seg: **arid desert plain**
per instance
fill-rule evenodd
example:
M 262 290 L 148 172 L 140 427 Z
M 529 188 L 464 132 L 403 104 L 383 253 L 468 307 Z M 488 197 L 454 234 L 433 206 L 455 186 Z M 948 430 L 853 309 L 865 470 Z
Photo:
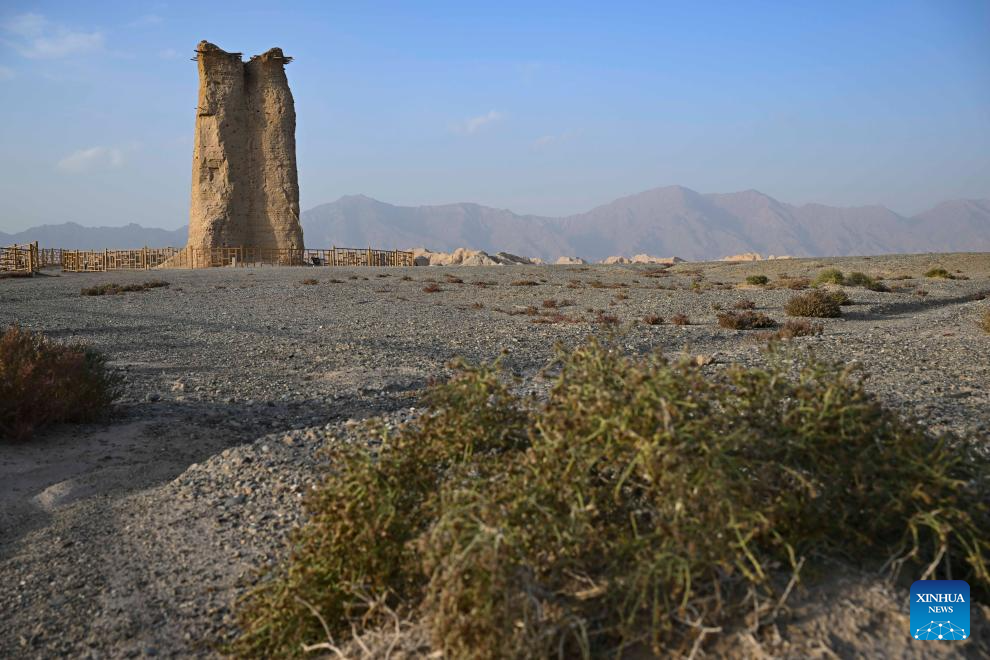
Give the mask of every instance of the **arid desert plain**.
M 450 375 L 449 360 L 490 361 L 500 356 L 522 391 L 543 397 L 556 343 L 573 346 L 594 334 L 633 356 L 659 351 L 674 359 L 686 354 L 710 374 L 734 364 L 759 365 L 767 360 L 765 331 L 720 328 L 717 315 L 744 306 L 784 323 L 783 305 L 798 292 L 788 285 L 831 268 L 879 277 L 889 292 L 841 286 L 851 300 L 839 318 L 810 319 L 822 332 L 779 342 L 786 360 L 800 361 L 808 354 L 858 367 L 868 389 L 887 406 L 937 432 L 950 432 L 987 450 L 990 433 L 990 335 L 978 325 L 990 306 L 990 255 L 971 253 L 777 260 L 746 263 L 680 263 L 667 269 L 646 265 L 365 268 L 231 268 L 78 274 L 49 272 L 32 278 L 0 280 L 0 328 L 14 323 L 62 341 L 81 342 L 102 352 L 125 381 L 110 423 L 54 427 L 32 442 L 4 446 L 0 463 L 0 657 L 189 657 L 218 655 L 221 643 L 235 634 L 234 604 L 263 566 L 285 557 L 285 535 L 302 520 L 302 496 L 331 469 L 322 448 L 352 441 L 363 420 L 378 416 L 393 427 L 422 413 L 421 388 Z M 773 626 L 755 633 L 737 631 L 704 649 L 709 654 L 798 657 L 985 657 L 990 645 L 988 608 L 974 602 L 972 638 L 963 646 L 908 644 L 905 582 L 887 583 L 874 567 L 849 563 L 802 581 Z M 106 283 L 139 283 L 155 276 L 170 286 L 117 295 L 81 296 L 81 288 Z M 931 268 L 944 268 L 954 279 L 924 277 Z M 752 275 L 767 275 L 765 287 L 744 283 Z

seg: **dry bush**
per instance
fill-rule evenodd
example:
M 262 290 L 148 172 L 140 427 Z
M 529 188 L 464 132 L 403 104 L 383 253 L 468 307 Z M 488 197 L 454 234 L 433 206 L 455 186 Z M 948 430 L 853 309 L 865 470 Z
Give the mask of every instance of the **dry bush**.
M 458 277 L 454 276 L 450 274 L 445 274 L 445 281 L 450 284 L 463 284 L 464 280 Z
M 340 284 L 344 283 L 343 281 L 335 278 L 330 279 L 326 281 L 329 283 L 334 284 Z
M 769 280 L 768 276 L 762 275 L 750 275 L 745 278 L 745 282 L 750 285 L 757 286 L 762 286 L 768 284 Z
M 88 296 L 119 295 L 128 292 L 141 292 L 156 288 L 161 288 L 171 286 L 168 282 L 161 280 L 151 280 L 137 284 L 126 284 L 106 283 L 89 287 L 81 288 L 81 295 Z
M 785 305 L 784 310 L 788 316 L 824 318 L 833 318 L 841 316 L 840 304 L 826 292 L 819 290 L 814 290 L 809 293 L 792 297 Z
M 375 275 L 377 276 L 375 277 L 382 278 L 387 278 L 392 276 L 388 273 L 379 273 Z
M 511 286 L 535 286 L 539 285 L 539 282 L 532 280 L 516 280 L 511 282 Z
M 599 280 L 595 280 L 588 283 L 592 288 L 601 289 L 613 289 L 628 288 L 629 284 L 618 282 L 611 282 L 607 283 Z
M 493 366 L 457 365 L 457 376 L 428 390 L 428 412 L 396 431 L 373 429 L 374 452 L 361 443 L 336 443 L 325 482 L 306 498 L 307 521 L 291 535 L 292 556 L 263 579 L 238 608 L 239 637 L 230 650 L 241 657 L 302 656 L 303 646 L 381 628 L 368 603 L 382 603 L 400 620 L 420 621 L 438 658 L 609 657 L 638 646 L 644 656 L 686 656 L 710 628 L 737 629 L 782 600 L 778 578 L 796 574 L 805 561 L 821 572 L 834 557 L 867 563 L 879 557 L 914 564 L 922 577 L 966 579 L 979 599 L 990 589 L 988 459 L 899 417 L 866 391 L 851 370 L 813 361 L 795 369 L 788 360 L 772 359 L 766 369 L 732 366 L 708 376 L 691 360 L 672 364 L 657 355 L 636 359 L 593 341 L 558 355 L 559 373 L 545 402 L 521 397 Z
M 777 289 L 802 290 L 807 289 L 811 284 L 811 280 L 805 277 L 789 277 L 781 276 L 773 283 L 772 288 Z
M 619 324 L 620 320 L 617 316 L 611 315 L 601 310 L 596 312 L 593 322 L 596 323 L 606 325 L 615 325 Z
M 689 325 L 690 321 L 688 316 L 682 313 L 678 313 L 673 316 L 670 321 L 673 325 L 682 326 Z
M 303 285 L 318 285 L 320 281 L 314 278 L 309 278 L 301 281 L 302 286 Z
M 941 279 L 957 279 L 954 275 L 944 268 L 939 267 L 937 268 L 933 268 L 928 271 L 924 274 L 926 278 Z
M 476 309 L 482 309 L 485 307 L 483 303 L 475 301 L 471 306 L 471 308 Z
M 651 268 L 643 271 L 643 276 L 650 278 L 656 278 L 667 277 L 671 274 L 667 271 L 667 267 L 661 267 L 659 268 Z
M 733 308 L 739 310 L 750 310 L 755 309 L 756 305 L 754 301 L 747 299 L 737 301 L 733 304 Z
M 558 311 L 552 311 L 554 312 L 543 313 L 530 320 L 531 322 L 537 324 L 548 324 L 571 323 L 580 323 L 582 319 L 568 316 Z
M 983 313 L 979 321 L 979 327 L 986 333 L 990 334 L 990 309 L 986 309 Z
M 442 291 L 441 287 L 435 282 L 430 282 L 426 286 L 422 288 L 422 291 L 426 293 L 434 293 Z
M 0 337 L 0 437 L 15 440 L 27 440 L 37 431 L 49 425 L 64 422 L 88 422 L 101 420 L 108 416 L 111 404 L 119 392 L 119 379 L 109 372 L 101 355 L 85 347 L 59 344 L 39 334 L 13 326 Z
M 852 300 L 844 290 L 840 289 L 826 289 L 825 292 L 828 296 L 840 306 L 848 306 L 853 304 Z
M 861 272 L 856 271 L 851 273 L 845 278 L 844 285 L 859 287 L 878 292 L 889 292 L 890 290 L 885 284 L 874 278 Z
M 757 333 L 756 338 L 761 341 L 786 340 L 798 337 L 802 337 L 818 335 L 823 332 L 823 326 L 820 324 L 814 324 L 805 320 L 797 320 L 789 319 L 778 330 L 770 332 Z
M 617 300 L 626 300 L 629 298 L 628 294 L 627 294 L 623 292 L 620 292 L 615 294 L 614 299 Z
M 738 312 L 726 312 L 717 315 L 718 325 L 723 328 L 742 330 L 777 327 L 777 322 L 765 314 L 746 310 Z
M 924 297 L 928 295 L 928 291 L 924 289 L 920 288 L 919 288 L 914 291 L 914 295 L 920 297 Z
M 648 325 L 659 325 L 663 324 L 664 320 L 661 316 L 655 314 L 651 314 L 643 317 L 643 322 Z
M 411 276 L 407 275 L 403 275 L 400 279 L 400 281 L 413 281 L 413 279 Z

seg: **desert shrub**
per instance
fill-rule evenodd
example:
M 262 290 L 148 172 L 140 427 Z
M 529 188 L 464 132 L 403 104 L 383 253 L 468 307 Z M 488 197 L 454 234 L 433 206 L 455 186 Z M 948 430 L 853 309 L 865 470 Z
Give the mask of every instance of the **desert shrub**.
M 756 305 L 754 301 L 746 299 L 737 301 L 733 304 L 733 308 L 739 310 L 750 310 L 755 309 Z
M 85 347 L 59 344 L 39 334 L 15 326 L 6 330 L 0 338 L 0 438 L 27 440 L 37 431 L 54 423 L 97 421 L 106 417 L 119 390 L 119 379 L 109 372 L 101 355 Z
M 477 301 L 473 303 L 472 302 L 471 308 L 474 309 L 484 309 L 484 304 L 478 301 Z
M 463 284 L 464 280 L 458 277 L 454 276 L 450 274 L 445 274 L 445 281 L 450 284 Z
M 726 312 L 717 315 L 718 325 L 723 328 L 744 330 L 746 329 L 769 328 L 777 326 L 777 322 L 765 314 L 746 310 L 738 312 Z
M 688 316 L 682 313 L 678 313 L 671 317 L 671 323 L 678 326 L 682 326 L 689 325 L 690 321 Z
M 434 293 L 442 291 L 441 287 L 435 282 L 429 282 L 426 286 L 422 288 L 422 291 L 426 293 Z
M 812 336 L 821 334 L 824 327 L 820 324 L 813 324 L 805 320 L 800 320 L 788 319 L 780 328 L 775 331 L 762 332 L 757 335 L 757 339 L 763 341 L 786 340 L 798 337 Z
M 838 306 L 848 306 L 854 304 L 846 292 L 841 289 L 832 289 L 830 290 L 825 290 L 826 295 L 834 301 Z
M 106 283 L 89 287 L 85 287 L 81 289 L 81 295 L 87 296 L 118 295 L 128 292 L 139 292 L 151 289 L 171 286 L 168 282 L 161 280 L 150 280 L 143 283 L 131 284 L 126 284 Z
M 600 310 L 595 313 L 595 316 L 592 322 L 606 325 L 615 325 L 619 324 L 620 320 L 617 316 L 612 315 Z
M 757 286 L 762 286 L 768 284 L 769 280 L 768 276 L 762 275 L 750 275 L 745 278 L 745 282 L 750 285 Z
M 659 356 L 631 358 L 594 340 L 558 357 L 559 373 L 544 403 L 518 397 L 493 368 L 460 366 L 455 378 L 429 390 L 430 412 L 394 432 L 378 429 L 374 454 L 356 444 L 334 444 L 332 470 L 307 500 L 308 521 L 292 534 L 292 555 L 248 595 L 239 612 L 241 635 L 232 648 L 239 656 L 301 656 L 303 646 L 381 623 L 368 615 L 366 602 L 383 600 L 400 615 L 421 620 L 438 655 L 460 658 L 603 657 L 637 646 L 656 655 L 686 655 L 705 627 L 733 628 L 754 614 L 766 616 L 780 598 L 773 579 L 828 556 L 867 562 L 886 557 L 917 564 L 927 577 L 951 574 L 985 593 L 990 583 L 985 557 L 990 549 L 986 458 L 959 448 L 892 413 L 866 392 L 851 370 L 812 361 L 793 373 L 782 359 L 764 369 L 733 366 L 708 376 L 693 362 L 670 363 Z
M 661 316 L 655 314 L 651 314 L 643 317 L 643 322 L 648 325 L 659 325 L 663 324 L 664 320 Z
M 599 280 L 595 280 L 588 283 L 592 288 L 601 289 L 613 289 L 628 288 L 628 284 L 620 282 L 610 282 L 606 283 Z
M 314 278 L 308 278 L 301 281 L 301 284 L 306 285 L 318 285 L 320 281 Z
M 821 290 L 814 290 L 808 293 L 792 297 L 785 305 L 784 310 L 790 316 L 825 318 L 832 318 L 841 316 L 840 304 L 828 293 Z
M 990 334 L 990 309 L 986 309 L 983 313 L 979 321 L 979 327 L 986 333 Z
M 511 286 L 535 286 L 539 285 L 539 282 L 532 280 L 517 280 L 512 282 L 511 281 Z
M 928 291 L 924 289 L 920 288 L 919 288 L 914 291 L 914 295 L 920 297 L 924 297 L 928 295 Z
M 411 276 L 407 275 L 403 275 L 400 279 L 400 281 L 412 281 L 413 279 Z
M 926 278 L 941 279 L 956 279 L 954 275 L 944 268 L 939 267 L 937 268 L 933 268 L 926 272 L 925 275 Z
M 626 293 L 619 291 L 621 292 L 616 293 L 614 297 L 616 301 L 617 300 L 626 300 L 630 297 Z
M 571 323 L 577 323 L 582 322 L 580 318 L 568 316 L 558 311 L 557 311 L 543 313 L 531 319 L 531 322 L 535 324 L 548 324 Z
M 889 292 L 889 288 L 884 284 L 876 279 L 858 271 L 854 271 L 845 278 L 845 286 L 855 286 L 878 292 Z
M 842 272 L 834 268 L 829 268 L 820 272 L 815 278 L 813 284 L 817 286 L 824 284 L 831 284 L 840 285 L 844 284 L 845 280 Z

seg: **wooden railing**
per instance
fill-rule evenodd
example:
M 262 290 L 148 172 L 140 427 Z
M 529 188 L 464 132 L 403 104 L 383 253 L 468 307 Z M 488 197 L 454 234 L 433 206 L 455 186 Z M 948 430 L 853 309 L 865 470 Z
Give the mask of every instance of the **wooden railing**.
M 316 249 L 290 249 L 239 247 L 205 248 L 186 247 L 181 249 L 171 248 L 123 250 L 86 251 L 60 250 L 60 258 L 63 272 L 80 272 L 164 268 L 199 268 L 232 266 L 414 266 L 413 252 L 346 248 Z
M 13 272 L 33 273 L 43 267 L 42 261 L 37 242 L 27 245 L 14 245 L 6 247 L 0 247 L 0 271 Z

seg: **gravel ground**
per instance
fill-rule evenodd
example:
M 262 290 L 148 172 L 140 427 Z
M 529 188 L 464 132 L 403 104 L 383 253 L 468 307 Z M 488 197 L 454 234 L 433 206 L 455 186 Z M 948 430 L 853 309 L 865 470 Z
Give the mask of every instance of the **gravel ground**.
M 216 655 L 216 643 L 231 634 L 233 601 L 254 579 L 255 570 L 282 555 L 284 534 L 299 522 L 301 495 L 317 481 L 324 466 L 321 449 L 331 443 L 355 441 L 357 421 L 383 414 L 393 425 L 416 414 L 418 388 L 446 374 L 449 359 L 489 360 L 504 352 L 506 365 L 536 392 L 547 385 L 539 373 L 551 361 L 555 342 L 570 344 L 610 329 L 592 321 L 601 312 L 620 320 L 620 343 L 630 352 L 690 353 L 717 370 L 732 362 L 758 363 L 766 358 L 752 332 L 720 329 L 715 310 L 749 298 L 758 310 L 783 321 L 782 307 L 793 290 L 738 287 L 747 274 L 808 276 L 827 266 L 885 276 L 895 293 L 846 288 L 855 304 L 844 309 L 844 318 L 823 320 L 823 335 L 790 341 L 792 347 L 863 367 L 868 387 L 892 407 L 983 444 L 990 438 L 990 339 L 975 323 L 990 301 L 990 254 L 955 254 L 795 260 L 739 264 L 681 264 L 662 276 L 649 266 L 607 266 L 368 269 L 273 268 L 57 275 L 0 281 L 0 327 L 15 322 L 62 340 L 83 342 L 103 351 L 126 378 L 125 394 L 112 424 L 55 428 L 25 445 L 0 445 L 0 657 L 123 657 Z M 172 286 L 116 296 L 82 297 L 79 288 L 105 282 L 140 282 L 161 276 Z M 686 313 L 690 325 L 632 323 L 652 313 L 666 318 Z M 940 265 L 969 279 L 929 280 L 920 274 Z M 555 311 L 567 318 L 558 324 L 532 322 Z M 887 600 L 896 610 L 905 596 L 892 591 Z M 549 300 L 574 302 L 555 310 L 543 306 Z M 844 636 L 830 646 L 841 654 L 847 641 Z M 434 279 L 440 291 L 425 292 Z

